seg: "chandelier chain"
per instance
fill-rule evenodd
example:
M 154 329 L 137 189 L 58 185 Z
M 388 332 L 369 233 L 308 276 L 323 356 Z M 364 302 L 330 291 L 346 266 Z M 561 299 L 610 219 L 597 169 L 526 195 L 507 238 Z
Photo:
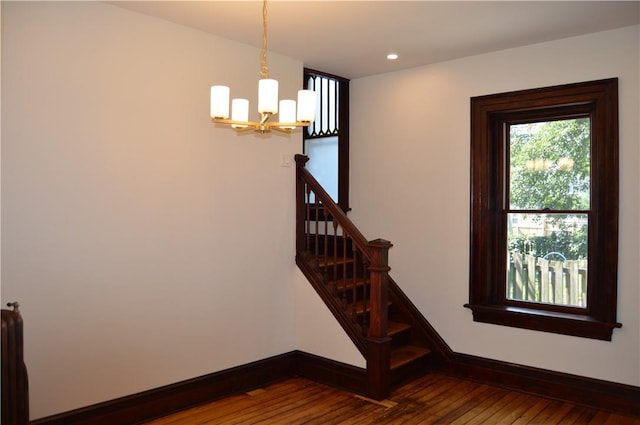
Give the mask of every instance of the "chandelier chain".
M 267 78 L 269 77 L 269 73 L 267 65 L 267 1 L 263 0 L 263 9 L 262 13 L 263 17 L 263 34 L 262 41 L 261 60 L 261 64 L 260 73 L 261 79 Z

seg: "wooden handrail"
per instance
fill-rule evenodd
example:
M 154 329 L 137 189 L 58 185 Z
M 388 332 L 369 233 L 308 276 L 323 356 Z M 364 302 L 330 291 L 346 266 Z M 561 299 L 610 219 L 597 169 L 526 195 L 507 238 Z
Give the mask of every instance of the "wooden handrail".
M 308 264 L 301 259 L 311 256 L 322 260 L 325 267 L 331 264 L 335 271 L 339 259 L 344 263 L 343 269 L 345 277 L 347 260 L 355 261 L 355 258 L 347 258 L 346 238 L 351 241 L 354 256 L 358 256 L 365 270 L 364 275 L 370 289 L 368 299 L 365 284 L 362 302 L 351 301 L 349 312 L 344 310 L 344 304 L 340 304 L 327 295 L 326 283 L 319 276 L 316 288 L 345 330 L 367 359 L 367 370 L 370 396 L 376 399 L 384 399 L 390 391 L 390 369 L 391 339 L 388 335 L 389 268 L 388 263 L 388 251 L 392 244 L 388 241 L 381 239 L 368 241 L 344 212 L 304 166 L 310 160 L 305 155 L 296 155 L 296 246 L 297 250 L 296 261 L 302 261 L 301 268 L 309 274 Z M 333 225 L 334 255 L 335 259 L 329 262 L 328 247 L 327 220 L 330 216 Z M 366 336 L 355 331 L 357 327 L 349 318 L 361 314 L 362 320 L 357 324 L 366 330 Z M 342 258 L 338 259 L 336 241 L 338 227 L 342 232 Z M 353 262 L 353 281 L 350 286 L 355 296 L 356 290 L 356 263 Z M 319 231 L 320 215 L 324 216 L 324 235 Z M 316 227 L 311 233 L 311 210 L 313 208 Z M 308 202 L 311 192 L 316 197 L 312 207 Z M 324 256 L 319 251 L 319 243 L 324 249 Z M 342 291 L 347 290 L 347 283 L 343 282 Z M 322 214 L 318 211 L 321 204 Z M 323 236 L 323 242 L 318 241 Z
M 369 262 L 371 257 L 368 241 L 351 220 L 346 215 L 342 210 L 333 200 L 329 194 L 324 189 L 304 166 L 308 160 L 308 156 L 297 154 L 295 157 L 297 168 L 297 174 L 302 181 L 313 191 L 315 195 L 320 201 L 323 207 L 341 226 L 347 234 L 349 234 L 353 241 Z M 298 200 L 299 207 L 305 200 Z M 299 222 L 301 217 L 297 217 Z

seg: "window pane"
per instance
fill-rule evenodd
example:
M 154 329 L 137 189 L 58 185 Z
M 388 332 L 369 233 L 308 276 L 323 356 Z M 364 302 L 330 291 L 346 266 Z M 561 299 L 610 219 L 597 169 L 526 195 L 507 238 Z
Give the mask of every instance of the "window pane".
M 588 214 L 532 214 L 510 213 L 507 217 L 508 234 L 507 239 L 507 273 L 506 298 L 512 300 L 580 307 L 586 307 L 587 281 L 587 264 Z
M 336 203 L 338 199 L 338 136 L 321 138 L 309 139 L 305 140 L 305 153 L 310 158 L 306 166 L 308 170 L 327 192 Z M 309 200 L 314 203 L 314 198 Z
M 588 210 L 590 201 L 590 118 L 585 118 L 529 123 L 509 126 L 509 208 L 519 210 L 539 210 L 543 209 L 560 210 Z
M 316 118 L 307 128 L 305 133 L 309 136 L 323 136 L 336 135 L 338 131 L 339 93 L 339 88 L 338 81 L 334 79 L 326 77 L 314 75 L 308 77 L 306 89 L 313 90 L 316 94 Z

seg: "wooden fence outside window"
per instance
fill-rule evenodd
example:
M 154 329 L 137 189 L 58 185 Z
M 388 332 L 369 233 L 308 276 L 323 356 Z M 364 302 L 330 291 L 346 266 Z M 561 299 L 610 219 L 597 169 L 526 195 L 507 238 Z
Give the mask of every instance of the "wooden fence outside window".
M 587 269 L 588 263 L 587 259 L 569 260 L 553 260 L 546 258 L 534 256 L 517 252 L 511 252 L 508 259 L 507 280 L 507 299 L 515 300 L 544 303 L 577 307 L 586 307 L 587 299 Z

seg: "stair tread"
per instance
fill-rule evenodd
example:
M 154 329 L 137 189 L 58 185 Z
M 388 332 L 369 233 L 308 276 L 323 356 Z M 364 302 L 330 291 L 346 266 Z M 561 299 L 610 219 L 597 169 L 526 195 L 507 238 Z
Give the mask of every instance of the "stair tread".
M 353 289 L 354 285 L 357 287 L 363 286 L 366 282 L 364 278 L 356 278 L 355 280 L 351 277 L 345 280 L 341 280 L 343 279 L 329 281 L 328 284 L 334 286 L 338 291 Z
M 322 256 L 317 256 L 316 258 L 319 266 L 324 267 L 336 265 L 349 264 L 355 262 L 354 258 L 346 257 Z
M 424 357 L 430 353 L 429 349 L 422 347 L 414 346 L 410 345 L 406 345 L 396 349 L 391 352 L 391 371 L 420 358 Z
M 388 320 L 388 324 L 387 335 L 392 336 L 399 333 L 409 329 L 411 328 L 411 325 L 404 323 L 389 321 Z
M 364 313 L 364 305 L 363 301 L 357 301 L 355 304 L 355 313 L 359 315 L 360 314 Z M 349 303 L 351 304 L 347 304 L 346 309 L 349 313 L 353 312 L 354 310 L 354 303 Z M 370 307 L 367 303 L 367 312 L 370 311 Z M 389 300 L 387 303 L 388 307 L 392 304 Z

